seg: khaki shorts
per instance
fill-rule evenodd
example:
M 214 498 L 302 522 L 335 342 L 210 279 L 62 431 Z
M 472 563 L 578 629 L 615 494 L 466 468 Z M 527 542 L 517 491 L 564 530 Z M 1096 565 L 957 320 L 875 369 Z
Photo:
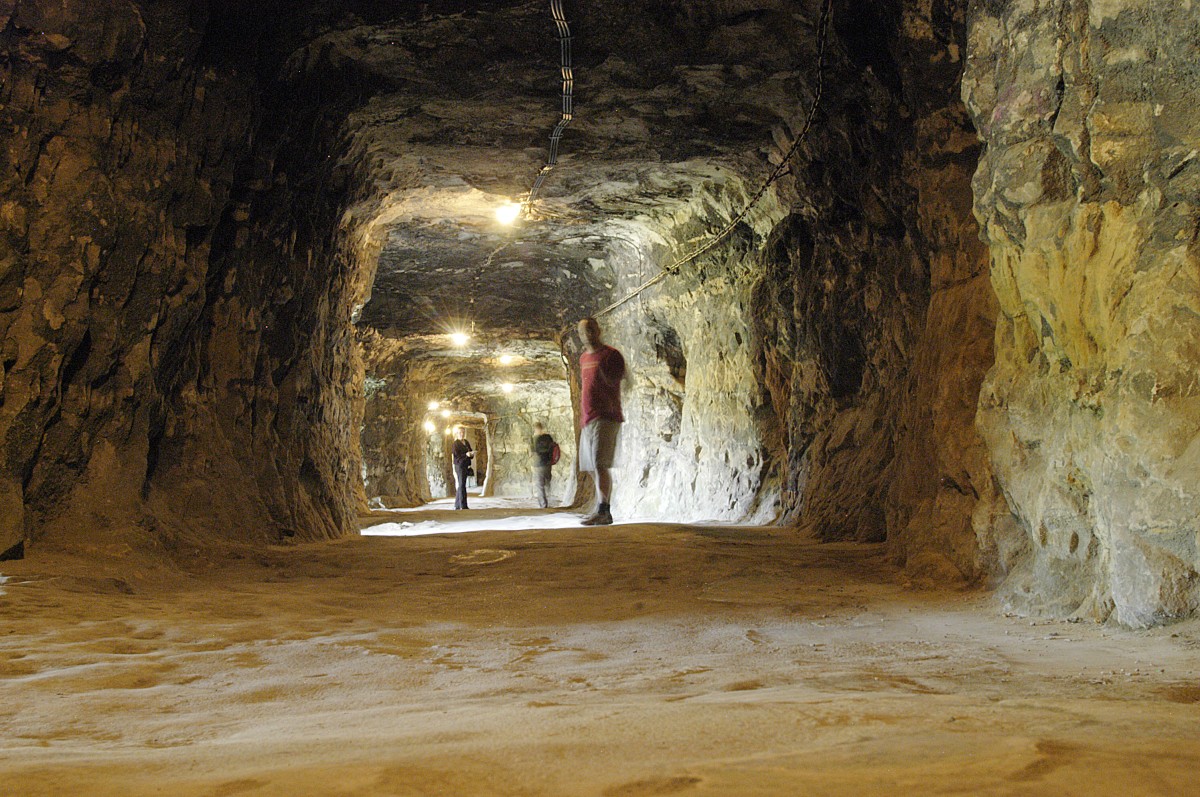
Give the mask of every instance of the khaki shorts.
M 581 472 L 591 472 L 608 469 L 613 466 L 617 441 L 620 428 L 620 422 L 604 419 L 594 419 L 581 431 L 578 456 L 578 467 Z

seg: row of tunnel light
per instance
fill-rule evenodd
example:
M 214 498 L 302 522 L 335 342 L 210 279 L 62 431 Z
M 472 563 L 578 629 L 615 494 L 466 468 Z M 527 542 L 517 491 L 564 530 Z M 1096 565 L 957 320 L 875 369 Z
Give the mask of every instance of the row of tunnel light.
M 427 406 L 428 412 L 439 412 L 441 418 L 448 420 L 455 414 L 453 410 L 441 407 L 441 402 L 437 400 L 431 400 Z M 454 332 L 449 335 L 452 342 L 459 347 L 464 347 L 471 337 L 467 333 L 459 332 Z M 513 355 L 505 353 L 498 356 L 498 363 L 502 366 L 510 366 L 517 360 Z M 426 432 L 432 434 L 436 432 L 437 426 L 433 420 L 427 419 L 423 425 Z M 511 394 L 516 387 L 513 383 L 506 382 L 500 385 L 503 394 Z M 444 434 L 449 435 L 453 433 L 454 425 L 449 425 L 444 430 Z

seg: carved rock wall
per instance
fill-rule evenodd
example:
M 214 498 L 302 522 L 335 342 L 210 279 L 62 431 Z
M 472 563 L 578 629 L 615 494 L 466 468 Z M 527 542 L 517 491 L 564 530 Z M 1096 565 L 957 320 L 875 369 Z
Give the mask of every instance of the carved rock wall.
M 789 174 L 725 244 L 603 319 L 607 340 L 624 352 L 632 373 L 615 490 L 615 511 L 683 519 L 768 519 L 777 515 L 826 539 L 888 540 L 890 552 L 915 576 L 941 582 L 977 579 L 993 565 L 978 547 L 971 519 L 978 501 L 991 487 L 990 467 L 973 421 L 979 386 L 990 363 L 995 301 L 988 283 L 987 256 L 972 215 L 971 178 L 980 149 L 964 105 L 956 98 L 965 38 L 963 3 L 905 3 L 849 14 L 840 5 L 819 119 Z M 638 251 L 610 258 L 618 297 L 728 220 L 765 175 L 760 159 L 751 157 L 735 169 L 691 186 L 691 201 L 662 218 L 646 211 L 623 236 Z M 778 160 L 812 94 L 812 73 L 803 74 L 808 86 L 791 99 L 795 122 L 779 131 L 768 157 Z
M 355 371 L 348 315 L 358 278 L 332 243 L 339 187 L 329 174 L 299 166 L 324 162 L 310 148 L 324 147 L 320 113 L 294 83 L 265 90 L 263 80 L 283 59 L 252 44 L 264 21 L 241 16 L 246 39 L 240 41 L 223 13 L 185 2 L 143 3 L 126 0 L 1 2 L 0 125 L 9 130 L 0 149 L 0 442 L 0 549 L 27 536 L 94 547 L 101 528 L 107 545 L 171 546 L 186 538 L 225 533 L 259 539 L 340 534 L 348 527 L 358 497 L 347 474 L 359 470 L 353 433 Z
M 1111 614 L 1122 624 L 1143 626 L 1194 612 L 1200 603 L 1198 534 L 1200 453 L 1200 309 L 1197 199 L 1200 194 L 1200 137 L 1195 100 L 1200 84 L 1200 19 L 1190 4 L 1123 0 L 1060 2 L 975 3 L 963 91 L 986 147 L 975 181 L 976 210 L 991 250 L 991 278 L 1000 303 L 995 362 L 980 399 L 979 426 L 987 441 L 1003 497 L 979 512 L 979 528 L 1009 570 L 1003 592 L 1018 610 L 1103 619 Z
M 523 383 L 517 391 L 493 404 L 494 424 L 491 439 L 493 462 L 491 489 L 494 495 L 527 498 L 533 495 L 533 459 L 530 450 L 533 434 L 532 424 L 540 421 L 560 446 L 561 456 L 559 463 L 553 466 L 549 497 L 551 506 L 559 506 L 573 498 L 575 483 L 575 451 L 574 416 L 568 385 L 565 380 Z

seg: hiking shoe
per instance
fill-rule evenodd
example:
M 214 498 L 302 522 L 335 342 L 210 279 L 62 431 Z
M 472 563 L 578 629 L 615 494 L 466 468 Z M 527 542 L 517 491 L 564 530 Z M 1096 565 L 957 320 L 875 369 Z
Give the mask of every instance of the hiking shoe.
M 581 525 L 587 526 L 602 525 L 611 525 L 613 522 L 612 514 L 597 512 L 586 517 L 581 520 Z

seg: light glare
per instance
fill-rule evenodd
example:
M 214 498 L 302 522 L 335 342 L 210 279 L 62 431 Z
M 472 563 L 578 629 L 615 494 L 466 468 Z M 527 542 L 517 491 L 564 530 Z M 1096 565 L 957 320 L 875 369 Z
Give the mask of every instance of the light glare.
M 449 335 L 450 340 L 455 346 L 462 347 L 466 345 L 470 338 L 469 334 L 462 332 L 454 332 Z
M 431 421 L 426 421 L 424 424 L 424 428 L 427 433 L 433 433 L 436 428 L 435 424 Z
M 435 400 L 429 402 L 428 409 L 432 411 L 436 410 L 440 407 L 440 403 Z
M 514 223 L 521 213 L 522 209 L 522 204 L 510 202 L 500 206 L 496 210 L 496 218 L 501 224 L 510 225 Z
M 508 354 L 504 354 L 499 357 L 499 364 L 504 366 L 510 365 L 513 361 L 513 356 Z
M 449 418 L 452 412 L 448 409 L 443 409 L 440 414 L 441 414 L 441 417 L 445 418 Z
M 510 383 L 505 383 L 501 385 L 502 391 L 507 394 L 512 392 L 514 388 L 514 385 Z

